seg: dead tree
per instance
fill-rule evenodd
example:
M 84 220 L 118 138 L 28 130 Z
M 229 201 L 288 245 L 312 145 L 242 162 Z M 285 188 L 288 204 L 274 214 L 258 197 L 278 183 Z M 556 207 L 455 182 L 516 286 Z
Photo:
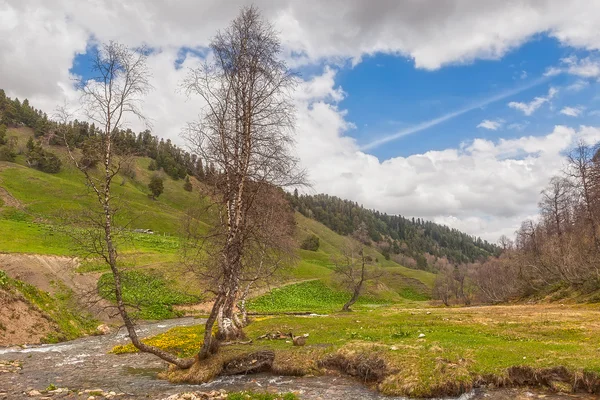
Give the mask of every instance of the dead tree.
M 63 137 L 70 157 L 75 166 L 81 171 L 92 194 L 97 201 L 98 210 L 88 214 L 89 225 L 82 232 L 78 240 L 79 244 L 87 247 L 89 252 L 101 258 L 110 268 L 114 281 L 114 294 L 118 310 L 133 345 L 141 351 L 151 353 L 181 368 L 189 368 L 193 363 L 193 359 L 181 359 L 156 347 L 147 345 L 141 341 L 137 334 L 134 321 L 127 309 L 127 305 L 123 299 L 122 274 L 116 237 L 120 229 L 115 224 L 115 217 L 118 210 L 112 190 L 113 181 L 121 171 L 125 158 L 115 153 L 114 136 L 125 123 L 128 116 L 144 119 L 140 106 L 141 99 L 151 88 L 144 50 L 135 51 L 115 42 L 110 42 L 99 47 L 92 61 L 92 70 L 97 76 L 80 84 L 82 111 L 86 117 L 97 125 L 99 138 L 94 141 L 93 153 L 97 155 L 101 166 L 97 169 L 91 168 L 85 160 L 85 153 L 81 158 L 69 142 L 66 133 Z M 66 129 L 68 115 L 63 108 L 57 115 Z
M 366 254 L 362 245 L 351 245 L 344 251 L 342 256 L 334 261 L 334 272 L 344 287 L 350 290 L 352 294 L 349 300 L 343 306 L 341 311 L 351 312 L 351 306 L 358 300 L 364 289 L 365 284 L 369 281 L 379 278 L 382 274 L 373 267 L 371 257 Z
M 283 187 L 304 183 L 304 173 L 297 169 L 298 160 L 291 155 L 294 108 L 290 96 L 295 84 L 295 77 L 280 58 L 281 50 L 280 42 L 271 24 L 264 20 L 255 7 L 245 7 L 227 29 L 216 34 L 210 45 L 213 57 L 201 67 L 190 71 L 183 83 L 183 89 L 189 95 L 198 95 L 205 104 L 199 122 L 189 124 L 186 137 L 193 151 L 216 170 L 210 181 L 218 215 L 216 227 L 210 235 L 209 247 L 217 252 L 212 268 L 219 273 L 214 286 L 215 302 L 206 324 L 206 332 L 200 358 L 208 356 L 213 348 L 212 327 L 216 320 L 219 328 L 217 338 L 223 340 L 235 340 L 243 335 L 241 328 L 234 323 L 235 306 L 247 268 L 244 259 L 249 245 L 248 224 L 250 210 L 269 185 Z

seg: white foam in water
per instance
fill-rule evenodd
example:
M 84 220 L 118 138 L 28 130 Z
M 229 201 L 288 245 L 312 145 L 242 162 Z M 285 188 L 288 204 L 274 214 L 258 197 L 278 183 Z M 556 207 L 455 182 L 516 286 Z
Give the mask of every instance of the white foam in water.
M 40 346 L 27 348 L 13 347 L 4 349 L 0 349 L 0 355 L 16 353 L 30 353 L 37 352 L 35 353 L 58 352 L 62 352 L 65 350 L 70 349 L 74 345 L 42 345 Z

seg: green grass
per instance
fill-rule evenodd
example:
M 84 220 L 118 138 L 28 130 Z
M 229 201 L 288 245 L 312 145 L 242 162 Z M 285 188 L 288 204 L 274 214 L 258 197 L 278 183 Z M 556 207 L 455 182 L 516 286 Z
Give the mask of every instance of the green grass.
M 157 320 L 177 317 L 181 315 L 173 309 L 174 305 L 186 304 L 198 302 L 199 298 L 178 290 L 174 286 L 174 282 L 166 280 L 161 274 L 157 273 L 143 272 L 131 270 L 123 273 L 122 278 L 123 297 L 125 302 L 138 309 L 134 313 L 134 317 L 150 320 Z M 115 301 L 114 292 L 114 280 L 111 273 L 106 273 L 101 276 L 98 282 L 98 290 L 101 296 L 110 300 Z
M 266 313 L 297 312 L 307 312 L 324 313 L 340 310 L 344 303 L 348 301 L 351 296 L 349 292 L 334 289 L 318 280 L 285 286 L 281 288 L 276 288 L 267 294 L 251 300 L 248 303 L 248 309 L 255 312 Z M 353 308 L 365 307 L 375 304 L 381 304 L 382 300 L 367 296 L 361 296 Z
M 330 354 L 342 354 L 350 358 L 359 355 L 375 356 L 384 360 L 388 367 L 387 376 L 376 387 L 385 394 L 418 397 L 430 396 L 438 390 L 462 383 L 465 391 L 481 376 L 505 377 L 507 368 L 514 366 L 526 366 L 534 369 L 561 366 L 573 371 L 591 371 L 600 374 L 600 326 L 596 323 L 600 310 L 596 307 L 510 306 L 442 309 L 438 308 L 402 309 L 393 307 L 334 314 L 327 317 L 307 317 L 279 316 L 255 319 L 245 330 L 247 337 L 254 340 L 253 344 L 223 347 L 219 362 L 228 357 L 261 349 L 273 349 L 276 353 L 276 363 L 279 356 L 286 360 L 293 356 L 294 364 L 289 366 L 310 365 L 306 373 L 314 373 L 317 361 Z M 200 348 L 203 327 L 198 326 L 177 328 L 146 341 L 182 356 L 193 356 Z M 291 332 L 297 335 L 308 334 L 308 344 L 303 347 L 295 347 L 283 340 L 256 340 L 263 334 L 276 331 Z M 135 351 L 130 345 L 115 350 L 125 352 Z

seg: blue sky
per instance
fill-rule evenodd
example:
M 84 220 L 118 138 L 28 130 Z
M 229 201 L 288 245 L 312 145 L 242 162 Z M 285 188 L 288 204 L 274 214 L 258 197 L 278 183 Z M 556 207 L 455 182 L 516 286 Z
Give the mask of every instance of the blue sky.
M 519 137 L 524 134 L 537 135 L 544 134 L 556 124 L 572 123 L 587 124 L 600 121 L 600 116 L 584 113 L 577 119 L 557 112 L 565 106 L 585 105 L 588 112 L 600 106 L 597 83 L 592 83 L 578 91 L 565 89 L 580 79 L 566 74 L 544 77 L 544 73 L 550 68 L 559 64 L 561 59 L 574 55 L 583 58 L 589 54 L 562 46 L 556 39 L 541 35 L 498 60 L 478 60 L 471 63 L 454 65 L 435 71 L 416 69 L 412 60 L 402 56 L 379 54 L 365 58 L 359 65 L 341 67 L 336 80 L 347 94 L 340 106 L 348 111 L 347 119 L 355 124 L 356 128 L 346 133 L 363 145 L 377 139 L 480 103 L 507 92 L 521 91 L 430 127 L 368 150 L 372 154 L 381 159 L 455 147 L 476 137 L 490 139 Z M 526 116 L 521 112 L 507 106 L 510 101 L 527 102 L 538 96 L 546 95 L 550 87 L 562 88 L 557 98 L 541 107 L 532 116 Z M 503 126 L 496 131 L 477 127 L 484 119 L 503 120 Z M 522 126 L 509 128 L 514 123 Z

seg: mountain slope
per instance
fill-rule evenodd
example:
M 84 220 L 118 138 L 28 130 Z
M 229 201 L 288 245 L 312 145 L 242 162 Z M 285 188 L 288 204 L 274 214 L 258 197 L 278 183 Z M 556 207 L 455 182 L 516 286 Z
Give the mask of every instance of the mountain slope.
M 46 148 L 64 159 L 60 173 L 50 174 L 26 167 L 23 156 L 17 156 L 14 162 L 0 162 L 0 230 L 7 233 L 0 236 L 0 248 L 3 252 L 62 255 L 77 255 L 64 228 L 66 214 L 71 211 L 89 209 L 95 206 L 93 198 L 89 196 L 81 174 L 68 164 L 63 147 L 45 145 Z M 172 289 L 199 296 L 203 290 L 188 276 L 182 276 L 178 264 L 178 241 L 177 236 L 181 222 L 187 208 L 204 200 L 200 193 L 203 184 L 192 177 L 193 192 L 183 190 L 183 181 L 164 176 L 165 191 L 156 201 L 149 198 L 147 185 L 153 173 L 148 167 L 152 160 L 147 157 L 135 157 L 133 173 L 128 177 L 119 177 L 114 191 L 128 211 L 121 223 L 127 222 L 130 228 L 150 229 L 158 234 L 150 235 L 132 233 L 129 241 L 122 244 L 121 253 L 127 267 L 163 276 Z M 354 239 L 337 234 L 322 224 L 296 213 L 298 243 L 309 234 L 319 235 L 321 246 L 317 252 L 298 250 L 299 262 L 287 275 L 277 278 L 282 282 L 302 281 L 309 279 L 318 279 L 329 285 L 335 285 L 332 278 L 332 258 L 341 254 Z M 368 251 L 388 275 L 387 283 L 369 289 L 376 295 L 391 301 L 400 301 L 404 298 L 414 298 L 415 292 L 422 298 L 427 298 L 435 276 L 427 272 L 405 268 L 394 262 L 386 259 L 376 248 L 369 248 Z M 9 136 L 16 136 L 20 147 L 34 133 L 27 128 L 9 129 Z M 92 261 L 79 266 L 79 272 L 106 272 L 106 267 L 100 263 Z

